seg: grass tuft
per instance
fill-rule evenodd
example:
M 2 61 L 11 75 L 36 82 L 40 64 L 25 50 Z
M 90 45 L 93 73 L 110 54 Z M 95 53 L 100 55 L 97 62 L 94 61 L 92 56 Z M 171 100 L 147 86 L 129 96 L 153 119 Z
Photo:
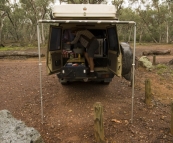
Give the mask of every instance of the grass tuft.
M 157 66 L 156 64 L 156 69 L 159 69 L 157 70 L 162 69 L 167 69 L 167 65 L 163 64 L 158 64 Z

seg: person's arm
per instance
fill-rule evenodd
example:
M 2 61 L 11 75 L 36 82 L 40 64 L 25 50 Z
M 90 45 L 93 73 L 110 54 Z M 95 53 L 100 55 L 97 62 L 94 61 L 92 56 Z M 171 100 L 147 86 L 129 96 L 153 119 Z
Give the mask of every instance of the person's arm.
M 73 41 L 70 42 L 70 44 L 74 44 L 78 42 L 79 38 L 80 38 L 81 32 L 77 32 L 76 35 L 76 36 Z

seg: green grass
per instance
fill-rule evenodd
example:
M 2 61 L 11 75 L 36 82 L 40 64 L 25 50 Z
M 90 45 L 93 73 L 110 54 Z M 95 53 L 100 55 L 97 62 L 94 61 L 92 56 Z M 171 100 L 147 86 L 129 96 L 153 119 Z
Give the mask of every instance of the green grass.
M 25 49 L 21 47 L 0 47 L 0 51 L 12 51 Z
M 167 65 L 163 64 L 158 64 L 157 66 L 156 64 L 156 69 L 159 69 L 157 70 L 162 69 L 167 69 Z
M 157 64 L 155 68 L 157 69 L 157 73 L 160 75 L 162 75 L 165 71 L 166 73 L 167 67 L 165 64 L 158 64 L 158 66 Z
M 18 51 L 30 49 L 34 48 L 36 47 L 0 47 L 0 51 Z
M 160 76 L 166 75 L 171 77 L 172 79 L 173 75 L 173 69 L 172 69 L 167 65 L 163 64 L 159 64 L 155 66 L 155 67 L 157 74 L 162 75 Z

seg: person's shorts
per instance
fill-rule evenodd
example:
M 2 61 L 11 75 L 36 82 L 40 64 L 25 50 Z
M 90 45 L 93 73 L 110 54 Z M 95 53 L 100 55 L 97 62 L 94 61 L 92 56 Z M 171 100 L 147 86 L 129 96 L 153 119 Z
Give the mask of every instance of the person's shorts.
M 96 50 L 98 49 L 99 45 L 98 41 L 96 40 L 98 39 L 94 39 L 87 50 L 88 56 L 93 58 Z

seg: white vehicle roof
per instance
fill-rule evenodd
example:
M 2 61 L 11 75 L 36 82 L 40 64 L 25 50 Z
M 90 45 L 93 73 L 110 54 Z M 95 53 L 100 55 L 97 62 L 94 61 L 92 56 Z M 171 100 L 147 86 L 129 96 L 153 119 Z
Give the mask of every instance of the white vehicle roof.
M 117 19 L 116 16 L 116 9 L 114 5 L 98 4 L 75 4 L 57 5 L 57 4 L 52 6 L 52 15 L 53 19 L 60 19 L 64 18 L 77 19 L 110 19 Z

